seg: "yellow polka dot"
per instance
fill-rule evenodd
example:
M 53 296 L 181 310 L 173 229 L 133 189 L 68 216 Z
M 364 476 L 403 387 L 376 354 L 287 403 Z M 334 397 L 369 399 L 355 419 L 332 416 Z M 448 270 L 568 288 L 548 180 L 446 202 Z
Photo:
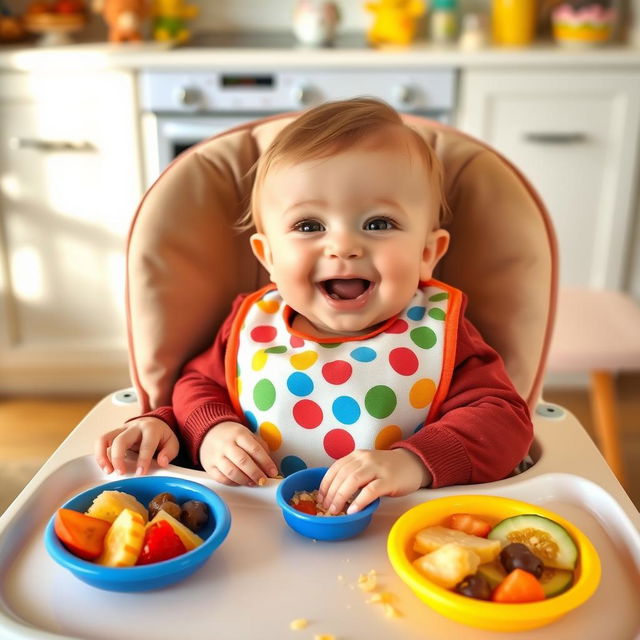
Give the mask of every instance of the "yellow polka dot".
M 290 361 L 293 367 L 298 370 L 303 370 L 307 369 L 313 365 L 316 361 L 318 357 L 318 353 L 314 351 L 304 351 L 304 352 L 292 355 Z
M 435 394 L 436 388 L 434 381 L 428 378 L 424 378 L 417 381 L 412 387 L 409 394 L 409 398 L 411 405 L 415 408 L 424 408 L 431 403 Z
M 237 392 L 238 396 L 241 395 L 242 391 L 242 381 L 240 377 L 238 377 L 237 380 Z
M 262 369 L 265 365 L 267 361 L 268 356 L 263 349 L 259 349 L 254 355 L 252 359 L 252 368 L 254 371 L 258 371 Z
M 264 312 L 270 314 L 276 313 L 280 306 L 278 300 L 259 300 L 257 306 Z
M 280 431 L 272 422 L 262 422 L 259 427 L 259 435 L 265 440 L 270 451 L 275 451 L 282 445 L 282 436 Z
M 400 427 L 392 424 L 393 425 L 388 425 L 381 429 L 376 437 L 375 444 L 375 449 L 384 450 L 389 449 L 392 444 L 402 439 L 402 433 Z

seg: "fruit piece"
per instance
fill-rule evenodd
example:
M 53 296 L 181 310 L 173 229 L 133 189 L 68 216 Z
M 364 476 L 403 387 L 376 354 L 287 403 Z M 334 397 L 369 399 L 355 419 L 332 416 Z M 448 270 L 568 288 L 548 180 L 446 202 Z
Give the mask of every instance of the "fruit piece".
M 489 534 L 488 539 L 500 541 L 504 545 L 513 542 L 519 542 L 525 544 L 534 554 L 540 558 L 546 567 L 562 569 L 574 569 L 578 558 L 578 549 L 568 532 L 560 525 L 545 517 L 534 514 L 526 514 L 508 518 L 497 524 Z
M 58 509 L 54 522 L 54 531 L 63 544 L 75 555 L 83 559 L 92 560 L 98 557 L 102 552 L 104 539 L 110 527 L 109 523 L 103 520 L 89 516 L 79 512 L 68 509 Z
M 469 548 L 455 543 L 448 543 L 434 551 L 413 561 L 414 567 L 426 577 L 437 584 L 446 588 L 451 589 L 465 577 L 475 573 L 480 563 L 478 555 Z
M 96 562 L 101 565 L 113 567 L 126 567 L 135 565 L 144 541 L 145 526 L 142 517 L 138 512 L 125 508 L 120 513 L 111 525 L 104 540 L 104 550 Z
M 149 519 L 153 519 L 159 510 L 163 508 L 165 504 L 172 503 L 177 505 L 177 501 L 174 495 L 166 492 L 155 495 L 148 504 Z M 165 509 L 173 516 L 180 518 L 170 509 Z
M 466 577 L 455 586 L 455 591 L 460 594 L 469 597 L 482 600 L 491 600 L 492 588 L 489 583 L 482 574 L 478 573 Z
M 192 550 L 203 543 L 203 540 L 197 535 L 180 522 L 174 518 L 164 510 L 160 510 L 147 526 L 148 527 L 162 520 L 166 520 L 171 526 L 183 543 L 188 551 Z
M 317 515 L 318 511 L 314 502 L 309 500 L 300 500 L 296 503 L 291 503 L 292 507 L 300 512 L 311 515 Z
M 451 515 L 447 522 L 447 527 L 457 530 L 462 531 L 470 535 L 474 535 L 479 537 L 486 538 L 492 527 L 488 522 L 474 515 L 465 513 L 457 513 Z
M 542 561 L 525 545 L 521 543 L 510 543 L 500 551 L 500 560 L 506 572 L 509 573 L 515 569 L 521 569 L 527 571 L 539 579 L 542 574 L 544 567 Z
M 501 563 L 497 561 L 490 562 L 492 563 L 483 564 L 478 568 L 477 573 L 482 575 L 487 581 L 492 589 L 496 587 L 507 575 Z
M 209 509 L 206 503 L 196 500 L 190 500 L 182 503 L 182 511 L 180 517 L 180 521 L 192 531 L 196 532 L 202 528 L 208 522 L 209 516 Z
M 549 568 L 545 568 L 542 573 L 539 579 L 547 598 L 555 596 L 565 591 L 572 586 L 574 577 L 573 571 Z
M 163 561 L 184 554 L 187 550 L 184 544 L 168 522 L 165 519 L 149 526 L 146 530 L 143 545 L 137 561 L 138 565 L 150 564 Z
M 519 569 L 515 569 L 497 586 L 492 595 L 492 601 L 502 603 L 521 603 L 541 601 L 545 599 L 545 594 L 542 585 L 531 573 Z
M 490 562 L 496 558 L 500 551 L 501 546 L 499 540 L 489 540 L 475 536 L 469 535 L 463 532 L 440 526 L 432 526 L 417 532 L 414 544 L 414 550 L 422 555 L 436 550 L 446 544 L 453 543 L 467 548 L 474 552 L 479 556 L 481 563 L 485 563 Z
M 145 525 L 148 519 L 148 513 L 146 508 L 132 495 L 118 491 L 103 491 L 95 499 L 85 514 L 110 522 L 114 522 L 123 509 L 129 509 L 140 514 Z

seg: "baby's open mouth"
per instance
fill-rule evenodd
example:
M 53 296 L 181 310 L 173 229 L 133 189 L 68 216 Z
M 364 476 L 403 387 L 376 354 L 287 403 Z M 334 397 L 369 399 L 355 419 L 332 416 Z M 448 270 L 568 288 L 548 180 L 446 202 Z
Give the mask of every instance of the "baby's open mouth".
M 352 300 L 357 298 L 368 290 L 372 286 L 372 282 L 368 280 L 360 278 L 350 278 L 346 279 L 331 279 L 320 282 L 320 285 L 325 291 L 328 296 L 336 300 Z

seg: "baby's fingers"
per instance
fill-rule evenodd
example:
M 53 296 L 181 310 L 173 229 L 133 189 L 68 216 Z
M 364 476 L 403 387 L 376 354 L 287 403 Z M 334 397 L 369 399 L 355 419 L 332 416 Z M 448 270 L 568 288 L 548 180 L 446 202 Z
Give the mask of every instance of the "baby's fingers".
M 347 509 L 347 514 L 355 513 L 363 509 L 376 499 L 387 494 L 384 481 L 378 478 L 365 485 L 357 495 Z
M 165 442 L 161 442 L 159 446 L 160 447 L 157 454 L 157 462 L 160 467 L 165 467 L 178 455 L 179 449 L 179 443 L 177 438 L 171 438 Z
M 107 474 L 111 473 L 114 469 L 109 456 L 109 447 L 111 447 L 113 440 L 127 429 L 123 427 L 111 431 L 102 435 L 95 441 L 94 448 L 94 457 L 99 467 Z
M 137 427 L 131 426 L 123 431 L 112 441 L 109 456 L 114 469 L 118 473 L 123 475 L 126 471 L 125 460 L 126 452 L 142 439 L 141 431 Z
M 160 439 L 158 435 L 152 431 L 142 431 L 138 452 L 138 456 L 136 470 L 136 475 L 144 475 L 148 472 L 151 461 L 159 445 Z

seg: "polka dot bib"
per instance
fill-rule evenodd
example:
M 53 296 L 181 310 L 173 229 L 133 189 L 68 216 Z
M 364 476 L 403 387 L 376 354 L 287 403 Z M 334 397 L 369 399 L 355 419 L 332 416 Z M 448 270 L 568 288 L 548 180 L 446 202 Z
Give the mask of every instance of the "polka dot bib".
M 356 449 L 387 449 L 395 442 L 406 438 L 424 425 L 447 393 L 455 355 L 455 343 L 461 295 L 459 291 L 432 279 L 417 290 L 407 308 L 368 335 L 345 338 L 343 342 L 304 336 L 290 327 L 288 319 L 292 310 L 286 305 L 272 284 L 246 298 L 235 319 L 226 356 L 227 382 L 236 411 L 245 417 L 248 425 L 267 442 L 272 456 L 284 476 L 305 467 L 325 466 Z

